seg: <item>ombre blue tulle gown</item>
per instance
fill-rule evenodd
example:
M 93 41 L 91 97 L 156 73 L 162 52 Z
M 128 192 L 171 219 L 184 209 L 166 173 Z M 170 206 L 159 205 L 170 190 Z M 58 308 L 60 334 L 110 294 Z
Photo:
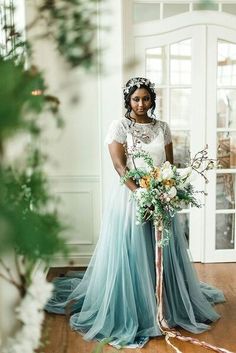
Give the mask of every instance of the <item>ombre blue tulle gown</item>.
M 110 344 L 118 348 L 122 345 L 131 348 L 142 347 L 151 337 L 162 336 L 156 320 L 156 316 L 158 305 L 155 293 L 156 276 L 155 267 L 155 237 L 153 225 L 149 222 L 143 225 L 136 225 L 136 208 L 135 201 L 129 199 L 131 191 L 125 186 L 121 186 L 118 175 L 112 189 L 111 196 L 104 212 L 100 235 L 97 245 L 86 272 L 71 272 L 67 276 L 54 279 L 55 288 L 53 296 L 46 305 L 46 310 L 53 313 L 64 314 L 69 305 L 71 311 L 70 322 L 71 328 L 84 336 L 84 340 L 102 340 L 106 338 L 111 338 Z M 217 320 L 220 316 L 213 307 L 213 303 L 224 302 L 224 295 L 220 290 L 199 281 L 187 254 L 186 243 L 183 232 L 178 221 L 178 216 L 174 216 L 172 224 L 172 235 L 168 246 L 163 248 L 164 286 L 164 307 L 165 317 L 170 327 L 181 327 L 192 333 L 200 333 L 210 328 L 208 324 Z M 165 145 L 171 143 L 171 134 L 167 124 L 159 120 L 144 124 L 132 123 L 128 118 L 112 122 L 106 140 L 108 144 L 114 141 L 124 144 L 125 148 L 130 148 L 134 145 L 149 152 L 158 166 L 165 161 Z M 142 160 L 137 160 L 137 167 L 145 167 Z M 133 168 L 132 160 L 127 159 L 127 167 Z

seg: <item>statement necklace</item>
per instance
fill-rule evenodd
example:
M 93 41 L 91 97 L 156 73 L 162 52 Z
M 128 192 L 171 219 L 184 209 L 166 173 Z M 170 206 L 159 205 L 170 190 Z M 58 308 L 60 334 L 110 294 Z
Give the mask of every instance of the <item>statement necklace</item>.
M 133 118 L 129 115 L 129 117 L 127 119 L 131 121 L 133 124 L 133 125 L 137 124 L 146 125 L 151 124 L 155 125 L 156 121 L 156 119 L 152 117 L 150 119 L 152 120 L 148 122 L 138 122 Z

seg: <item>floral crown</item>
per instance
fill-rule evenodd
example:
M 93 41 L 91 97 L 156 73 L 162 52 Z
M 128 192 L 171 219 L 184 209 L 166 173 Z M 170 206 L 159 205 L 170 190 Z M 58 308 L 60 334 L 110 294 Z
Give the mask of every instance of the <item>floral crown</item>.
M 149 87 L 154 93 L 155 91 L 155 84 L 150 81 L 149 79 L 137 77 L 138 78 L 133 78 L 129 80 L 125 86 L 124 85 L 123 90 L 124 94 L 128 94 L 131 88 L 135 86 L 138 88 L 143 85 Z

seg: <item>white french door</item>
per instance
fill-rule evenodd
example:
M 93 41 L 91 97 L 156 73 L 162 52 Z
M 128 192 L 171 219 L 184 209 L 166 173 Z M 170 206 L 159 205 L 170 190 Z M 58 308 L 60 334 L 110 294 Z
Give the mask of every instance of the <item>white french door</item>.
M 205 244 L 204 248 L 205 252 L 204 257 L 206 262 L 211 262 L 236 261 L 235 230 L 235 202 L 236 190 L 235 186 L 236 166 L 236 30 L 211 25 L 213 26 L 208 26 L 208 47 L 207 96 L 207 140 L 209 143 L 210 154 L 219 159 L 220 167 L 215 171 L 211 172 L 209 176 L 210 182 L 207 188 L 209 195 L 206 201 Z
M 185 231 L 189 246 L 190 252 L 194 261 L 210 262 L 221 261 L 232 261 L 236 260 L 234 219 L 235 215 L 235 191 L 236 157 L 234 153 L 236 149 L 236 76 L 230 81 L 230 75 L 236 75 L 236 61 L 235 48 L 236 30 L 229 30 L 216 26 L 201 24 L 194 24 L 177 29 L 164 31 L 160 34 L 153 33 L 142 36 L 139 25 L 139 35 L 135 36 L 134 56 L 138 63 L 135 70 L 135 75 L 148 77 L 157 85 L 157 112 L 160 118 L 168 122 L 172 130 L 175 162 L 180 168 L 185 166 L 191 150 L 191 155 L 204 148 L 207 142 L 209 146 L 209 156 L 220 158 L 221 162 L 225 162 L 224 169 L 210 172 L 209 176 L 210 182 L 207 187 L 208 197 L 200 200 L 206 205 L 199 209 L 193 208 L 183 210 L 180 214 L 180 219 Z M 197 190 L 204 190 L 206 186 L 202 178 L 195 178 L 194 183 Z M 227 143 L 228 163 L 224 160 L 223 149 Z M 221 145 L 221 152 L 217 151 L 217 143 Z M 221 100 L 225 102 L 223 109 Z M 227 192 L 225 196 L 220 194 Z M 227 66 L 223 65 L 225 60 Z

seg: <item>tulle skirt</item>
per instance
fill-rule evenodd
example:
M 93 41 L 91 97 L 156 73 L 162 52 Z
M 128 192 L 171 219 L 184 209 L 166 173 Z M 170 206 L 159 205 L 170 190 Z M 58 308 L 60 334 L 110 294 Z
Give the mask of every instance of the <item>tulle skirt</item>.
M 72 329 L 82 334 L 85 340 L 99 340 L 110 339 L 110 344 L 118 348 L 122 346 L 132 348 L 143 347 L 150 337 L 160 336 L 161 332 L 156 321 L 156 316 L 158 304 L 155 292 L 156 281 L 155 260 L 155 239 L 154 228 L 151 222 L 141 225 L 136 224 L 136 208 L 135 201 L 130 200 L 131 193 L 127 187 L 119 185 L 118 180 L 113 188 L 108 204 L 104 212 L 100 235 L 98 242 L 86 272 L 70 272 L 66 277 L 59 277 L 54 280 L 55 289 L 52 297 L 44 308 L 49 312 L 63 314 L 70 308 L 70 325 Z M 220 290 L 204 283 L 200 283 L 188 256 L 185 239 L 176 215 L 172 223 L 170 242 L 163 250 L 164 285 L 163 289 L 165 318 L 171 328 L 179 326 L 193 333 L 200 333 L 209 329 L 208 323 L 216 320 L 220 317 L 213 307 L 213 303 L 224 302 L 224 295 Z

